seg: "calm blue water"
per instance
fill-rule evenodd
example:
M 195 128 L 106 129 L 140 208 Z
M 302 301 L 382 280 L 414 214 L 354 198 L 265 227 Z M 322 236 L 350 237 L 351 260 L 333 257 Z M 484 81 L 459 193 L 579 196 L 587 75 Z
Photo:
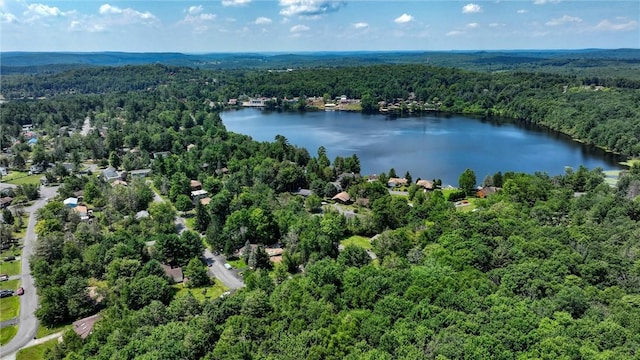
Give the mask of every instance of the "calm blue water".
M 394 119 L 384 115 L 364 115 L 360 113 L 329 111 L 300 113 L 294 112 L 266 112 L 255 109 L 222 112 L 221 117 L 228 130 L 248 135 L 259 141 L 273 141 L 277 134 L 285 136 L 291 144 L 307 148 L 312 156 L 316 156 L 318 147 L 324 146 L 331 161 L 337 156 L 350 156 L 355 153 L 360 158 L 362 175 L 388 172 L 393 166 L 400 177 L 408 170 L 414 179 L 419 177 L 426 179 L 441 178 L 444 184 L 457 185 L 459 175 L 467 168 L 474 169 L 479 184 L 487 174 L 510 171 L 533 173 L 537 171 L 546 172 L 551 175 L 562 174 L 566 166 L 577 168 L 580 164 L 590 168 L 600 167 L 605 170 L 621 168 L 614 156 L 570 140 L 563 136 L 535 127 L 522 125 L 507 121 L 497 122 L 459 116 L 429 116 Z

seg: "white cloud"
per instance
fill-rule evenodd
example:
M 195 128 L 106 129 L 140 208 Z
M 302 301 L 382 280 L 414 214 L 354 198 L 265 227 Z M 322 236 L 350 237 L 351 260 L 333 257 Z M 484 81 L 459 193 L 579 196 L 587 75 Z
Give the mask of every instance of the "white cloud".
M 222 5 L 226 7 L 233 6 L 243 6 L 248 4 L 252 1 L 250 0 L 222 0 Z
M 296 25 L 294 25 L 294 26 L 290 28 L 290 32 L 295 33 L 297 33 L 307 31 L 311 29 L 307 26 L 300 24 Z
M 104 4 L 100 6 L 99 11 L 100 14 L 120 14 L 124 11 L 123 10 L 117 7 L 113 6 L 109 4 Z
M 42 17 L 54 17 L 66 15 L 59 8 L 46 5 L 42 4 L 29 4 L 27 7 L 28 10 L 24 14 L 27 15 Z
M 180 22 L 182 23 L 189 24 L 199 24 L 203 22 L 212 21 L 216 19 L 216 14 L 206 13 L 199 13 L 201 14 L 193 15 L 186 15 L 184 19 Z
M 490 23 L 489 26 L 490 27 L 494 28 L 499 27 L 503 27 L 506 25 L 503 23 Z
M 258 17 L 254 22 L 255 24 L 260 25 L 265 25 L 270 24 L 272 23 L 272 19 L 265 17 Z
M 462 12 L 466 14 L 471 13 L 478 13 L 482 11 L 481 5 L 470 3 L 462 7 Z
M 414 17 L 408 14 L 404 13 L 393 21 L 396 23 L 401 24 L 402 24 L 410 22 L 414 20 Z
M 151 22 L 157 20 L 156 16 L 151 13 L 147 11 L 143 12 L 140 12 L 131 8 L 121 8 L 108 4 L 104 4 L 99 7 L 99 13 L 103 15 L 112 15 L 120 17 L 119 23 Z
M 353 26 L 356 29 L 363 29 L 368 28 L 369 24 L 365 22 L 357 22 L 359 23 L 354 23 Z
M 6 12 L 0 12 L 0 23 L 11 23 L 18 22 L 18 21 L 17 17 L 13 14 Z
M 557 3 L 561 1 L 559 0 L 534 0 L 533 3 L 535 5 L 542 5 L 550 3 Z
M 107 28 L 104 24 L 92 22 L 83 22 L 75 20 L 70 23 L 68 30 L 71 31 L 78 31 L 83 32 L 96 33 L 103 32 L 107 30 Z
M 457 30 L 453 30 L 446 33 L 446 36 L 455 36 L 460 35 L 466 33 L 463 31 Z
M 516 11 L 518 15 L 519 14 L 523 14 L 528 13 L 528 10 L 524 9 L 520 9 Z
M 284 8 L 280 12 L 281 15 L 286 16 L 315 17 L 329 13 L 336 12 L 342 7 L 346 5 L 346 2 L 341 0 L 279 0 L 279 5 Z
M 556 26 L 568 23 L 577 23 L 582 22 L 582 18 L 567 15 L 561 16 L 563 17 L 553 19 L 545 23 L 548 26 Z
M 606 19 L 601 21 L 595 26 L 594 30 L 605 31 L 628 31 L 633 30 L 638 28 L 638 21 L 632 20 L 626 22 L 618 23 L 614 23 Z
M 470 23 L 465 26 L 468 28 L 473 29 L 479 27 L 479 24 L 474 22 L 475 23 Z
M 200 13 L 204 10 L 203 9 L 202 5 L 197 5 L 199 6 L 191 6 L 185 11 L 192 15 L 195 15 Z

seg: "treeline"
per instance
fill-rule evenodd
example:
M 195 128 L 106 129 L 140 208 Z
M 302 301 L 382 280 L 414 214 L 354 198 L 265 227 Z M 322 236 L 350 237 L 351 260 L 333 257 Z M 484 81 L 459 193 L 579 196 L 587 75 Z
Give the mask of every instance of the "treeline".
M 363 99 L 363 111 L 377 111 L 379 101 L 391 103 L 404 99 L 398 111 L 407 114 L 420 110 L 408 101 L 410 97 L 420 102 L 439 103 L 439 111 L 507 117 L 542 125 L 590 144 L 631 157 L 640 155 L 638 142 L 640 111 L 640 83 L 632 80 L 592 77 L 581 78 L 574 76 L 536 73 L 508 72 L 489 74 L 420 65 L 384 65 L 329 69 L 315 69 L 287 72 L 237 71 L 221 72 L 153 65 L 134 67 L 77 69 L 52 75 L 3 77 L 3 95 L 8 98 L 37 97 L 54 97 L 52 104 L 59 103 L 54 109 L 43 109 L 41 102 L 12 101 L 2 105 L 2 125 L 12 125 L 15 133 L 16 125 L 31 122 L 39 124 L 51 116 L 79 116 L 88 106 L 75 106 L 73 110 L 60 111 L 64 103 L 93 102 L 95 97 L 80 95 L 119 92 L 134 92 L 120 97 L 118 107 L 130 106 L 126 113 L 130 116 L 145 116 L 141 102 L 156 102 L 168 97 L 176 97 L 184 101 L 226 103 L 229 99 L 244 96 L 258 96 L 275 97 L 279 99 L 310 96 L 325 96 L 331 98 L 343 95 Z M 305 109 L 303 104 L 295 109 Z

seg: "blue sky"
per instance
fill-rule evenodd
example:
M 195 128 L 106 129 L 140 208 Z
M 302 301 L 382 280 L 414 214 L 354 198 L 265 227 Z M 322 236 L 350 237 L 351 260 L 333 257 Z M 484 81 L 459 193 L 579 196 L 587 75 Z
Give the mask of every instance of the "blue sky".
M 152 1 L 77 0 L 53 1 L 0 0 L 0 47 L 2 51 L 113 51 L 158 52 L 169 51 L 193 53 L 212 52 L 281 52 L 367 50 L 450 50 L 640 48 L 640 0 L 615 1 L 518 0 L 469 1 L 395 0 L 388 1 L 280 0 Z

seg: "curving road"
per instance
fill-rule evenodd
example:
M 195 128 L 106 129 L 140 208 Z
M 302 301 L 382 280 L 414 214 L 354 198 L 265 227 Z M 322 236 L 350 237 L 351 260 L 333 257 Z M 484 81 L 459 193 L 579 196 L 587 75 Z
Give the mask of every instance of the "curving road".
M 40 199 L 36 200 L 31 206 L 25 208 L 24 210 L 30 213 L 29 220 L 26 233 L 23 241 L 22 266 L 20 278 L 21 284 L 25 291 L 24 295 L 20 297 L 20 306 L 19 325 L 18 332 L 10 342 L 0 348 L 0 357 L 4 359 L 11 356 L 34 338 L 38 329 L 38 321 L 35 316 L 35 312 L 38 306 L 38 299 L 35 286 L 30 271 L 29 258 L 33 254 L 37 237 L 35 233 L 36 217 L 36 212 L 47 203 L 47 199 L 54 196 L 57 192 L 58 186 L 54 187 L 41 187 Z
M 222 255 L 213 255 L 209 249 L 205 248 L 203 255 L 205 262 L 209 265 L 208 269 L 208 273 L 218 279 L 227 287 L 232 290 L 240 288 L 245 285 L 234 270 L 228 270 L 224 267 L 225 259 Z M 187 229 L 185 218 L 176 215 L 174 222 L 178 233 L 181 233 Z M 164 202 L 164 199 L 159 194 L 154 191 L 154 202 Z

